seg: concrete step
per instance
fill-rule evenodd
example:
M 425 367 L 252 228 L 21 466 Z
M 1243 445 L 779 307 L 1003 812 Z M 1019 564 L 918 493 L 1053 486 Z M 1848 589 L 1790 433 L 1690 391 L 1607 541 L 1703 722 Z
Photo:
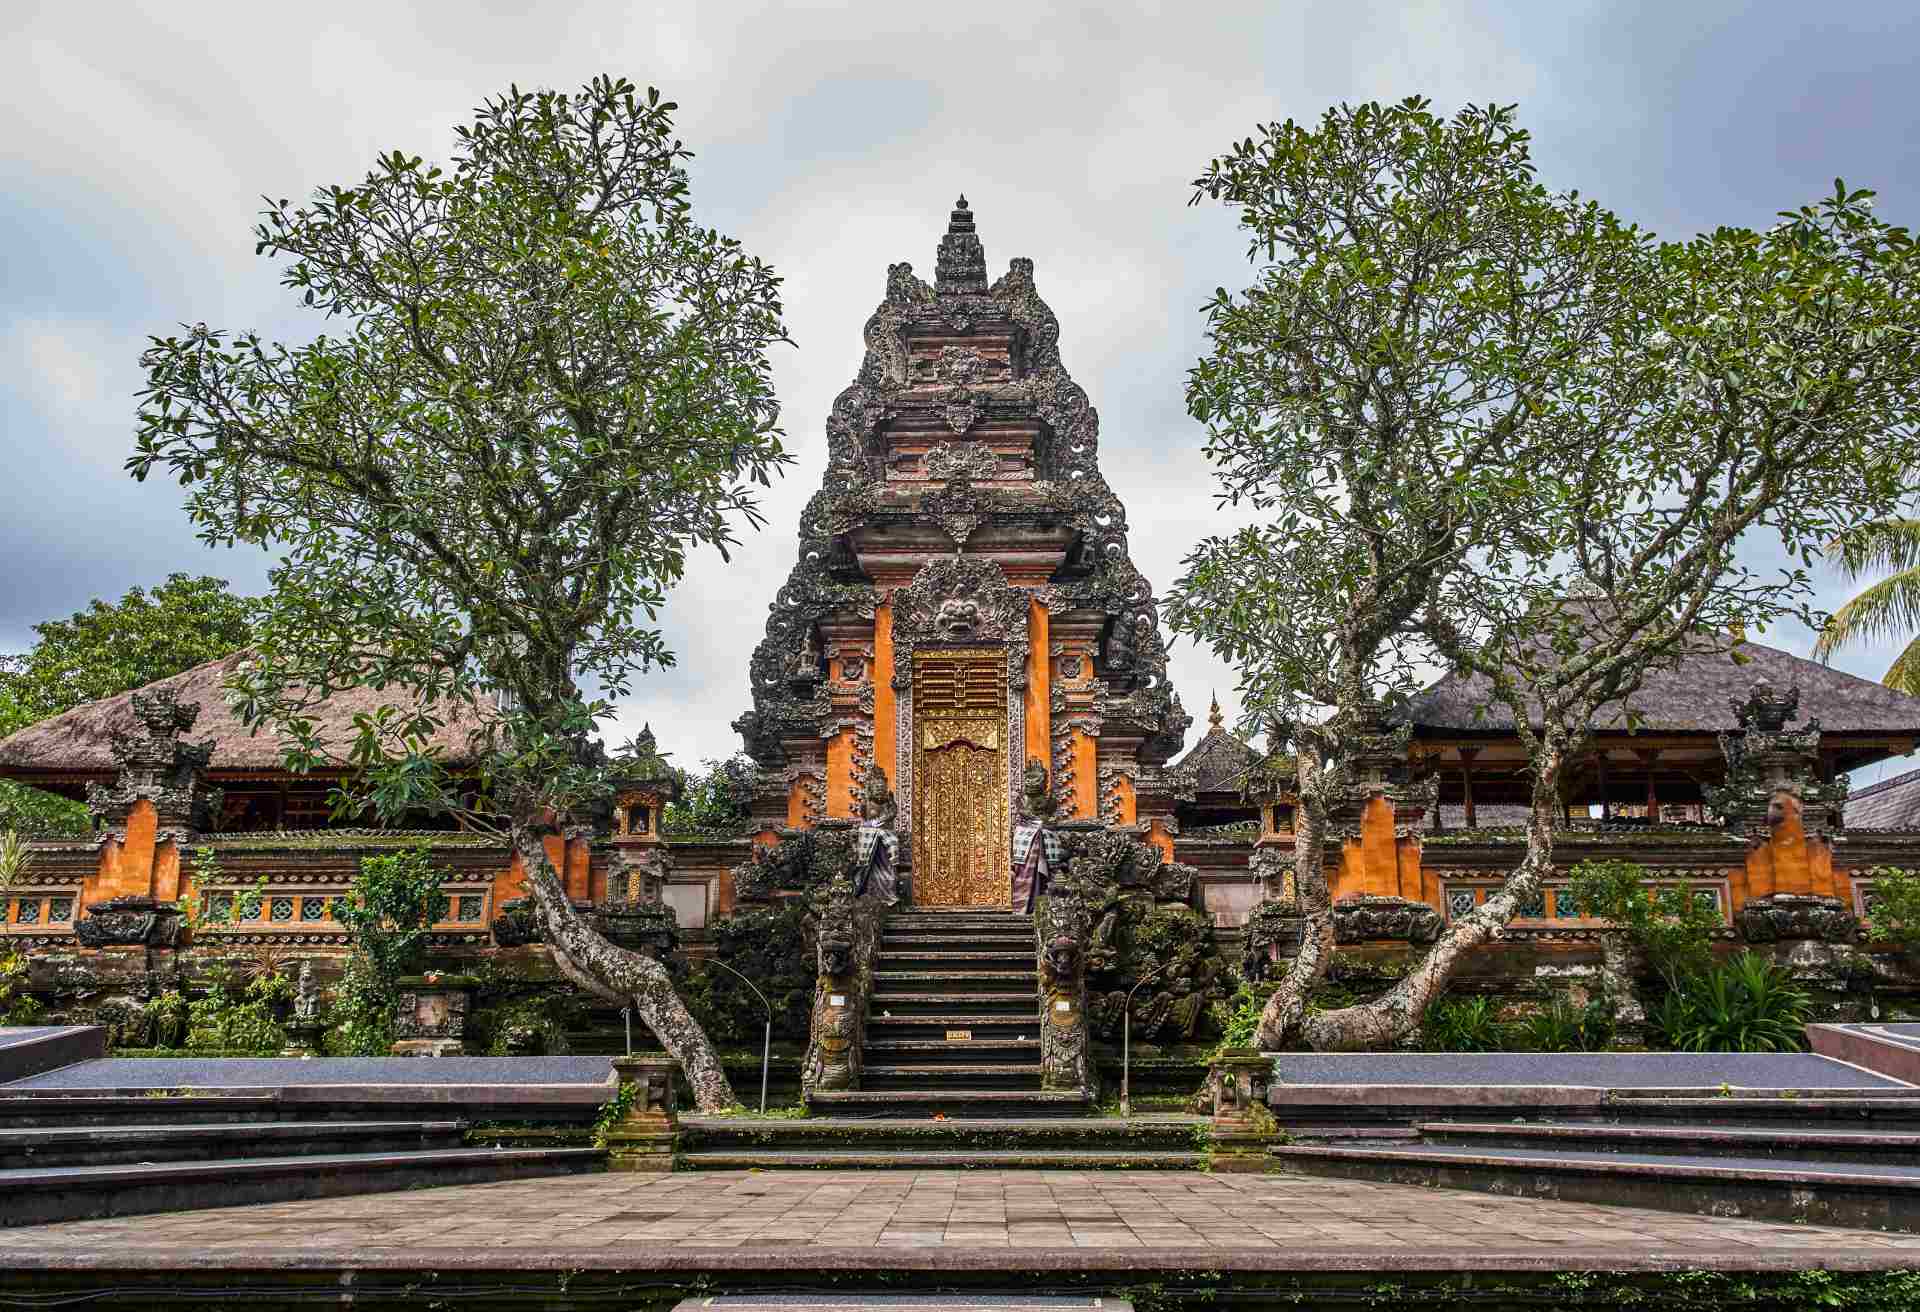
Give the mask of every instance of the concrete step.
M 924 1089 L 816 1091 L 807 1094 L 808 1108 L 831 1115 L 943 1116 L 949 1118 L 987 1118 L 1012 1116 L 1083 1115 L 1090 1105 L 1085 1093 L 1077 1091 L 974 1089 L 973 1090 Z
M 1528 1147 L 1595 1153 L 1670 1154 L 1692 1157 L 1770 1158 L 1784 1162 L 1920 1165 L 1920 1134 L 1821 1127 L 1735 1127 L 1695 1124 L 1682 1125 L 1468 1122 L 1426 1122 L 1417 1127 L 1426 1143 Z
M 1606 1109 L 1608 1115 L 1626 1121 L 1708 1123 L 1720 1125 L 1763 1125 L 1787 1121 L 1796 1124 L 1854 1124 L 1920 1132 L 1920 1098 L 1890 1090 L 1888 1096 L 1859 1091 L 1847 1096 L 1813 1097 L 1747 1096 L 1698 1097 L 1655 1096 L 1639 1091 L 1615 1090 Z
M 946 1063 L 936 1064 L 866 1064 L 861 1073 L 861 1087 L 873 1090 L 891 1090 L 896 1089 L 953 1091 L 998 1088 L 1039 1090 L 1042 1076 L 1042 1065 L 1038 1061 L 1024 1064 L 983 1062 L 971 1064 Z
M 1794 1162 L 1768 1157 L 1709 1157 L 1672 1154 L 1584 1152 L 1568 1149 L 1420 1143 L 1392 1147 L 1287 1145 L 1268 1150 L 1278 1166 L 1305 1174 L 1651 1208 L 1687 1213 L 1905 1231 L 1920 1229 L 1920 1166 Z
M 1199 1167 L 1206 1157 L 1197 1150 L 1105 1150 L 1034 1148 L 1006 1149 L 924 1150 L 885 1148 L 784 1149 L 743 1151 L 724 1149 L 698 1150 L 677 1155 L 675 1164 L 683 1169 L 706 1170 L 839 1168 L 844 1169 L 1108 1169 L 1187 1170 Z
M 218 1123 L 178 1125 L 104 1125 L 0 1130 L 0 1170 L 125 1164 L 225 1160 L 263 1155 L 377 1153 L 462 1147 L 463 1121 L 424 1121 Z
M 597 1148 L 555 1148 L 512 1150 L 460 1148 L 406 1152 L 304 1155 L 158 1164 L 0 1170 L 0 1225 L 17 1226 L 69 1220 L 486 1182 L 603 1170 L 605 1154 Z

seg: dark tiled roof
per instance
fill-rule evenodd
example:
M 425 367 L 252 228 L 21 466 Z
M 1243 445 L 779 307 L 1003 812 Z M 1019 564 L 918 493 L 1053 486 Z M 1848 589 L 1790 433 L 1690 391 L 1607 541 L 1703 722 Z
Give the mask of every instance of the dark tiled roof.
M 1650 671 L 1641 688 L 1625 701 L 1641 716 L 1641 731 L 1716 732 L 1737 728 L 1733 705 L 1744 701 L 1755 683 L 1764 678 L 1781 692 L 1797 687 L 1801 693 L 1796 724 L 1817 718 L 1826 732 L 1920 733 L 1920 699 L 1771 647 L 1746 642 L 1739 650 L 1740 662 L 1726 652 L 1691 654 L 1673 668 Z M 1449 675 L 1410 700 L 1405 713 L 1418 728 L 1496 732 L 1513 729 L 1513 716 L 1504 706 L 1487 705 L 1487 681 L 1482 677 Z M 1597 728 L 1626 731 L 1622 702 L 1604 705 L 1594 719 Z
M 1175 769 L 1193 768 L 1198 792 L 1240 792 L 1248 769 L 1262 759 L 1261 754 L 1216 723 L 1208 731 L 1189 752 L 1176 763 Z
M 1846 802 L 1844 817 L 1846 826 L 1851 829 L 1888 829 L 1905 830 L 1920 829 L 1920 768 L 1854 790 Z

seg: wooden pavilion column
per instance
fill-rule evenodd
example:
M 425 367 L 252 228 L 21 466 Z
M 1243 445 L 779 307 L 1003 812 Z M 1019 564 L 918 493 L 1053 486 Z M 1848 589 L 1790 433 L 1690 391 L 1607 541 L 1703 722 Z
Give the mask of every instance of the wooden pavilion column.
M 1461 773 L 1463 796 L 1463 819 L 1464 827 L 1470 830 L 1477 829 L 1477 817 L 1473 786 L 1472 764 L 1481 749 L 1463 747 L 1458 749 L 1461 761 Z M 1440 812 L 1436 801 L 1436 816 Z

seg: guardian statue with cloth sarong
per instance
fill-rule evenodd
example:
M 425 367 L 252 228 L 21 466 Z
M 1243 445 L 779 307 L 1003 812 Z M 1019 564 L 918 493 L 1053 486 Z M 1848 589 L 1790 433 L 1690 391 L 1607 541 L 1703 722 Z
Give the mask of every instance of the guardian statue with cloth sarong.
M 894 828 L 897 804 L 884 772 L 877 764 L 869 767 L 864 780 L 861 823 L 855 835 L 854 856 L 854 891 L 856 897 L 865 896 L 870 891 L 889 908 L 898 904 L 897 874 L 899 839 Z
M 1021 821 L 1014 828 L 1011 847 L 1013 911 L 1031 915 L 1039 898 L 1047 896 L 1052 879 L 1064 870 L 1064 843 L 1054 824 L 1059 803 L 1052 793 L 1047 766 L 1037 758 L 1030 758 L 1024 774 Z

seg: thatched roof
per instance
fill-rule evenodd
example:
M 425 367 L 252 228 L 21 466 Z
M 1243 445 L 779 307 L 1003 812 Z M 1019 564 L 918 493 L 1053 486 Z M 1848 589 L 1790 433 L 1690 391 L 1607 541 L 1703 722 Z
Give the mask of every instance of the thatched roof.
M 1738 727 L 1733 706 L 1745 701 L 1755 682 L 1765 679 L 1780 693 L 1798 687 L 1800 698 L 1795 724 L 1817 719 L 1825 733 L 1920 734 L 1920 699 L 1771 647 L 1748 642 L 1739 647 L 1740 661 L 1724 651 L 1686 656 L 1676 667 L 1649 672 L 1641 688 L 1623 703 L 1609 703 L 1595 716 L 1595 728 L 1626 732 L 1625 705 L 1641 716 L 1640 732 L 1716 733 Z M 1500 733 L 1513 731 L 1514 719 L 1505 706 L 1487 705 L 1487 679 L 1449 675 L 1411 699 L 1403 714 L 1420 730 Z
M 113 735 L 138 730 L 130 691 L 83 705 L 0 738 L 0 778 L 54 773 L 111 775 L 118 769 L 110 750 Z M 211 772 L 281 769 L 285 742 L 271 731 L 249 732 L 228 705 L 222 681 L 247 655 L 246 651 L 193 668 L 148 686 L 153 689 L 172 688 L 179 703 L 200 709 L 192 728 L 181 735 L 184 742 L 214 741 Z M 341 751 L 352 741 L 354 716 L 399 701 L 403 694 L 393 689 L 358 688 L 338 694 L 313 711 L 324 744 Z M 444 715 L 447 721 L 430 742 L 442 749 L 445 763 L 456 767 L 473 761 L 470 737 L 480 721 L 472 711 Z
M 1913 770 L 1853 791 L 1845 804 L 1844 821 L 1847 829 L 1875 829 L 1908 830 L 1920 829 L 1920 770 Z

